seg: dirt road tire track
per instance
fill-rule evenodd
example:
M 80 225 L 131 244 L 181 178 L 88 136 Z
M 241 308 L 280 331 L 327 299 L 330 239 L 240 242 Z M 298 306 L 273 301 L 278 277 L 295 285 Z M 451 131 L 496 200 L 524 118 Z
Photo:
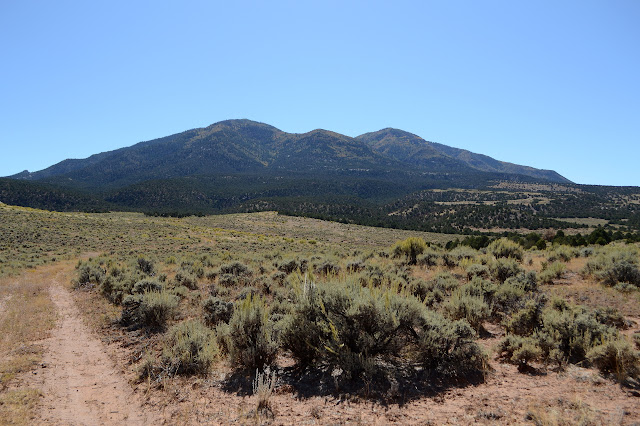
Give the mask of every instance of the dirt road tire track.
M 58 324 L 52 332 L 52 337 L 46 340 L 47 348 L 43 361 L 43 366 L 37 375 L 37 387 L 43 391 L 42 412 L 40 422 L 51 424 L 78 425 L 123 424 L 132 425 L 154 423 L 153 419 L 144 414 L 132 389 L 107 356 L 106 348 L 102 342 L 93 335 L 83 323 L 72 296 L 58 279 L 54 279 L 49 291 L 59 314 Z

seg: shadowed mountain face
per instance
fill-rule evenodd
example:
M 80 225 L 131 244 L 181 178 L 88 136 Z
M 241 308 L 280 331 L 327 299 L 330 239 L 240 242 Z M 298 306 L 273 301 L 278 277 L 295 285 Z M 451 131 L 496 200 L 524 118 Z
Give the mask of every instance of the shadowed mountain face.
M 570 181 L 554 171 L 537 169 L 530 167 L 499 161 L 485 155 L 473 153 L 466 150 L 451 147 L 441 144 L 427 141 L 416 135 L 397 129 L 388 128 L 375 132 L 367 133 L 357 137 L 357 139 L 363 141 L 376 151 L 396 160 L 430 170 L 463 172 L 469 168 L 480 171 L 523 175 L 542 180 L 561 183 L 570 183 Z
M 94 155 L 84 160 L 70 159 L 34 173 L 24 172 L 11 177 L 19 179 L 37 180 L 75 188 L 96 189 L 113 189 L 154 179 L 168 179 L 203 175 L 284 173 L 329 174 L 353 170 L 389 172 L 413 170 L 417 173 L 463 173 L 488 172 L 527 176 L 542 180 L 564 183 L 568 181 L 557 173 L 501 162 L 486 156 L 430 142 L 410 133 L 394 129 L 386 129 L 354 138 L 324 130 L 316 130 L 302 134 L 287 133 L 268 125 L 247 120 L 226 120 L 205 128 L 195 129 L 155 140 L 139 143 L 133 146 Z
M 403 164 L 376 152 L 366 144 L 356 139 L 324 130 L 316 130 L 302 134 L 285 133 L 271 126 L 247 120 L 228 120 L 200 129 L 196 129 L 109 152 L 94 155 L 84 160 L 66 160 L 36 173 L 23 172 L 12 177 L 17 179 L 40 180 L 70 187 L 101 189 L 120 187 L 153 179 L 166 179 L 200 175 L 218 175 L 223 174 L 284 172 L 301 173 L 329 173 L 352 169 L 368 169 L 385 170 L 402 169 Z

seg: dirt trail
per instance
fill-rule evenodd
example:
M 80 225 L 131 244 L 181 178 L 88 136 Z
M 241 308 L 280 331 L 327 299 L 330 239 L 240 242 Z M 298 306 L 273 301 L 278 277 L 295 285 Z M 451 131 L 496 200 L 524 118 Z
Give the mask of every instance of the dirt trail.
M 57 276 L 50 288 L 51 297 L 58 310 L 59 322 L 52 335 L 46 342 L 47 350 L 44 356 L 42 367 L 36 376 L 37 387 L 43 391 L 42 417 L 39 422 L 70 425 L 118 424 L 153 424 L 153 420 L 143 413 L 131 388 L 123 377 L 116 369 L 106 353 L 106 349 L 102 342 L 92 335 L 82 321 L 78 310 L 69 291 L 64 288 Z

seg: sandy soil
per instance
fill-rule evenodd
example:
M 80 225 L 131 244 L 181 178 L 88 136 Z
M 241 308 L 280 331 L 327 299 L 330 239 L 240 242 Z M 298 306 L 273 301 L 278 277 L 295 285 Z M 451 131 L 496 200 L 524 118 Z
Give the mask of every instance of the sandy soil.
M 147 424 L 152 422 L 153 418 L 143 413 L 131 387 L 113 365 L 102 342 L 92 335 L 83 323 L 70 293 L 61 283 L 54 280 L 50 288 L 51 297 L 59 312 L 59 323 L 45 343 L 47 349 L 40 369 L 33 375 L 35 382 L 33 386 L 42 390 L 43 396 L 41 418 L 38 422 L 54 424 L 77 425 L 118 424 Z

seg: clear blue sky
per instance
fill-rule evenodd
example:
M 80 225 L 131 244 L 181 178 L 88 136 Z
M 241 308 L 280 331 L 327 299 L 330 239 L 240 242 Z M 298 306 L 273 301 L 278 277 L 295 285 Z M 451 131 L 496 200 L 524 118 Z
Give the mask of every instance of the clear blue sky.
M 0 0 L 0 176 L 41 169 L 67 158 L 79 158 L 231 118 L 250 118 L 299 134 L 319 127 L 352 136 L 393 126 L 434 141 L 488 155 L 501 160 L 555 170 L 577 183 L 640 186 L 640 0 L 521 1 L 218 1 L 52 1 Z

